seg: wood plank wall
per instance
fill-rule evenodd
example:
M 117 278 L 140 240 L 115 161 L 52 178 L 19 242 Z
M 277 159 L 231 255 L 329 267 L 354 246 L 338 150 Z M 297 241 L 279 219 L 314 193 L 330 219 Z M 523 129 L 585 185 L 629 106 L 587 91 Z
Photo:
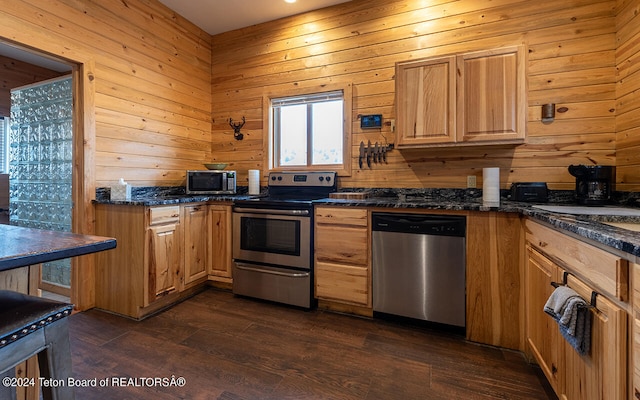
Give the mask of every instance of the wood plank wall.
M 246 183 L 248 169 L 264 169 L 263 154 L 267 150 L 262 138 L 262 93 L 300 87 L 313 87 L 332 82 L 352 82 L 354 86 L 352 158 L 352 176 L 340 180 L 343 187 L 466 187 L 466 175 L 476 175 L 481 188 L 482 167 L 495 166 L 501 167 L 501 187 L 508 188 L 511 182 L 546 181 L 551 189 L 573 189 L 576 182 L 566 169 L 569 164 L 616 165 L 616 1 L 584 0 L 542 0 L 538 1 L 518 0 L 472 1 L 354 0 L 333 7 L 213 36 L 212 52 L 213 160 L 230 162 L 239 172 L 239 183 Z M 528 140 L 524 146 L 500 148 L 468 148 L 391 151 L 388 164 L 373 164 L 372 169 L 357 169 L 357 148 L 360 142 L 394 142 L 394 136 L 388 125 L 376 132 L 360 130 L 358 115 L 380 113 L 385 120 L 394 119 L 394 63 L 404 60 L 522 44 L 528 48 Z M 566 107 L 567 112 L 557 113 L 554 123 L 544 124 L 539 120 L 543 103 L 555 103 L 557 108 Z M 236 120 L 246 116 L 245 141 L 234 141 L 228 118 Z M 636 175 L 624 188 L 640 189 L 640 179 Z
M 62 73 L 45 68 L 37 66 L 18 60 L 0 55 L 0 117 L 10 117 L 11 95 L 10 91 L 15 88 L 57 77 L 69 73 L 65 72 Z
M 210 90 L 211 68 L 211 36 L 173 12 L 156 0 L 106 1 L 46 0 L 23 0 L 13 2 L 4 2 L 0 18 L 0 40 L 18 43 L 28 48 L 39 49 L 45 53 L 84 64 L 92 67 L 90 81 L 95 85 L 95 176 L 97 186 L 107 186 L 122 177 L 134 185 L 184 185 L 185 169 L 201 167 L 210 157 L 211 113 Z
M 341 181 L 346 187 L 465 187 L 467 174 L 481 177 L 482 166 L 501 166 L 503 188 L 513 181 L 546 180 L 553 189 L 572 189 L 574 180 L 565 169 L 570 164 L 615 164 L 618 143 L 619 190 L 640 190 L 637 149 L 638 145 L 637 96 L 637 35 L 636 0 L 599 1 L 499 0 L 490 2 L 434 0 L 427 6 L 417 1 L 356 0 L 333 7 L 211 37 L 154 0 L 111 2 L 60 0 L 27 0 L 6 3 L 0 16 L 0 37 L 76 62 L 95 62 L 96 146 L 96 186 L 107 186 L 122 176 L 135 185 L 168 185 L 184 183 L 184 169 L 199 168 L 207 160 L 229 161 L 240 173 L 240 184 L 247 181 L 247 169 L 263 168 L 262 91 L 341 82 L 354 82 L 352 176 Z M 522 42 L 529 48 L 528 143 L 514 148 L 391 151 L 388 165 L 374 164 L 371 169 L 358 170 L 356 148 L 362 140 L 394 142 L 388 125 L 380 133 L 360 131 L 358 114 L 382 113 L 386 120 L 394 118 L 394 63 L 402 60 L 509 45 Z M 551 101 L 569 110 L 558 114 L 555 122 L 544 126 L 540 121 L 540 105 Z M 234 141 L 228 118 L 238 120 L 246 116 L 245 141 Z M 620 70 L 620 81 L 616 75 L 616 65 Z
M 640 111 L 640 0 L 618 0 L 618 9 L 616 22 L 617 40 L 617 48 L 616 57 L 618 78 L 617 83 L 616 121 L 617 169 L 617 189 L 638 191 L 640 179 Z

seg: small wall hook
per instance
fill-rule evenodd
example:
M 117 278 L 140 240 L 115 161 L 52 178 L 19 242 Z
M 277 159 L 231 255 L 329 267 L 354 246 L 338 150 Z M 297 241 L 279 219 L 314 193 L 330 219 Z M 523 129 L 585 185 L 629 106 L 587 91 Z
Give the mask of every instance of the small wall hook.
M 244 116 L 242 118 L 242 122 L 240 123 L 233 123 L 233 119 L 229 117 L 229 124 L 234 130 L 234 138 L 237 140 L 243 140 L 243 135 L 240 131 L 246 122 L 246 120 Z

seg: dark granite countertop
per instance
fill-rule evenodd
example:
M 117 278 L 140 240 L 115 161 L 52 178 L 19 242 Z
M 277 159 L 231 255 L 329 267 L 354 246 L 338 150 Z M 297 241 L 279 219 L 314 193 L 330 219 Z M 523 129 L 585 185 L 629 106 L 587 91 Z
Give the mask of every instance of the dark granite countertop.
M 131 200 L 118 200 L 100 199 L 94 200 L 94 203 L 99 204 L 112 204 L 138 206 L 155 206 L 172 205 L 192 203 L 196 203 L 213 201 L 224 202 L 232 202 L 236 200 L 240 200 L 247 199 L 254 196 L 242 195 L 185 195 L 178 195 L 142 197 L 136 197 Z
M 526 216 L 539 221 L 544 222 L 552 226 L 561 231 L 566 231 L 590 240 L 604 246 L 619 250 L 640 258 L 640 232 L 630 230 L 608 225 L 607 222 L 626 222 L 636 224 L 640 227 L 640 218 L 628 216 L 586 215 L 574 215 L 550 212 L 529 207 L 522 207 L 521 213 Z
M 582 215 L 574 215 L 547 211 L 533 208 L 533 204 L 502 200 L 499 207 L 484 207 L 480 198 L 469 198 L 457 200 L 451 198 L 442 200 L 437 198 L 426 197 L 396 196 L 387 196 L 354 200 L 336 199 L 329 198 L 316 201 L 316 204 L 328 205 L 368 207 L 403 209 L 422 209 L 464 211 L 492 211 L 517 213 L 548 224 L 561 231 L 566 231 L 590 240 L 598 244 L 640 257 L 640 233 L 605 224 L 608 222 L 627 222 L 640 224 L 640 217 L 626 216 Z
M 140 206 L 157 206 L 181 204 L 215 201 L 220 202 L 232 202 L 236 200 L 241 200 L 253 197 L 247 194 L 248 187 L 238 187 L 238 193 L 233 195 L 229 194 L 221 195 L 195 195 L 185 194 L 185 187 L 133 187 L 131 200 L 110 200 L 110 188 L 98 188 L 96 191 L 96 198 L 93 202 L 96 204 L 110 204 Z
M 44 230 L 7 225 L 0 225 L 0 271 L 62 259 L 96 252 L 116 248 L 116 239 L 105 237 Z
M 502 190 L 500 207 L 487 207 L 482 204 L 481 190 L 470 189 L 357 189 L 352 191 L 366 191 L 372 195 L 364 199 L 341 199 L 327 198 L 314 201 L 315 205 L 333 205 L 349 207 L 369 207 L 403 209 L 423 209 L 461 211 L 492 211 L 517 213 L 548 224 L 559 230 L 573 233 L 605 247 L 610 247 L 640 258 L 640 233 L 608 225 L 604 222 L 629 222 L 640 223 L 640 217 L 623 217 L 596 215 L 574 215 L 551 212 L 533 208 L 531 203 L 508 201 L 508 191 Z M 95 202 L 101 204 L 116 204 L 154 206 L 214 201 L 229 201 L 242 200 L 253 197 L 246 194 L 246 188 L 240 188 L 238 195 L 225 195 L 195 196 L 184 194 L 184 188 L 135 188 L 133 201 L 111 201 L 106 192 L 99 192 Z M 573 191 L 552 191 L 548 204 L 571 204 L 573 200 Z M 618 204 L 638 205 L 636 193 L 624 198 L 622 194 L 617 200 Z M 632 208 L 638 210 L 638 206 Z

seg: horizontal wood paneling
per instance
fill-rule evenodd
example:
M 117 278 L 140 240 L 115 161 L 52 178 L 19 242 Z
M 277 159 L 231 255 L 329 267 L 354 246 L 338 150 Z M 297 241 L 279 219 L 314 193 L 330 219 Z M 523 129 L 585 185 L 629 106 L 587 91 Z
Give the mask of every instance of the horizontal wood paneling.
M 344 186 L 461 187 L 466 183 L 466 175 L 481 176 L 482 165 L 501 166 L 502 187 L 523 179 L 548 181 L 551 188 L 572 187 L 573 179 L 565 169 L 570 163 L 617 164 L 619 189 L 636 190 L 640 187 L 640 173 L 635 162 L 639 144 L 637 137 L 639 97 L 638 0 L 595 0 L 551 1 L 499 0 L 488 2 L 437 0 L 426 5 L 417 1 L 356 0 L 331 7 L 211 37 L 155 0 L 123 2 L 79 2 L 71 0 L 27 0 L 5 4 L 0 19 L 0 36 L 69 60 L 95 62 L 96 185 L 108 185 L 121 176 L 135 184 L 183 184 L 185 168 L 199 168 L 205 160 L 225 161 L 240 172 L 239 184 L 246 183 L 248 169 L 264 169 L 262 94 L 268 92 L 329 83 L 353 82 L 353 105 L 352 176 L 341 180 Z M 506 150 L 501 148 L 438 150 L 409 151 L 391 151 L 388 164 L 373 164 L 372 169 L 357 169 L 357 147 L 361 140 L 384 143 L 394 141 L 389 125 L 377 132 L 359 130 L 359 114 L 382 113 L 386 121 L 395 118 L 394 66 L 397 61 L 520 44 L 528 47 L 528 131 L 530 136 L 525 145 Z M 549 102 L 569 109 L 549 125 L 540 123 L 539 105 Z M 234 141 L 228 118 L 238 119 L 247 117 L 244 141 Z
M 617 165 L 617 190 L 639 190 L 640 174 L 640 158 L 637 154 L 640 154 L 640 0 L 617 0 L 618 10 L 616 21 L 616 35 L 617 43 L 616 60 L 618 72 L 616 110 L 617 108 L 616 123 Z
M 6 117 L 10 116 L 11 96 L 11 89 L 46 80 L 68 74 L 68 72 L 62 73 L 45 68 L 33 65 L 25 62 L 0 55 L 0 116 Z
M 616 1 L 580 0 L 561 2 L 550 0 L 535 1 L 503 0 L 489 2 L 461 1 L 431 1 L 428 5 L 417 1 L 354 0 L 337 6 L 213 36 L 212 46 L 212 150 L 214 159 L 231 163 L 239 172 L 239 183 L 246 182 L 248 168 L 266 169 L 261 155 L 268 151 L 261 135 L 265 127 L 260 99 L 265 90 L 275 92 L 327 83 L 348 82 L 353 83 L 352 138 L 352 176 L 341 178 L 341 185 L 347 187 L 466 187 L 466 175 L 475 175 L 481 179 L 483 166 L 501 167 L 501 187 L 506 188 L 514 181 L 547 181 L 551 189 L 572 189 L 576 183 L 567 170 L 569 164 L 594 164 L 611 165 L 616 163 L 616 67 L 616 5 Z M 528 48 L 528 138 L 525 145 L 510 148 L 494 147 L 391 151 L 386 164 L 372 164 L 371 168 L 358 169 L 358 146 L 361 141 L 385 143 L 396 141 L 389 125 L 384 125 L 380 131 L 360 130 L 359 114 L 381 113 L 385 121 L 395 118 L 394 67 L 396 62 L 448 54 L 502 47 L 522 43 Z M 541 123 L 540 105 L 555 102 L 557 108 L 567 107 L 550 125 Z M 244 141 L 233 141 L 228 118 L 238 119 L 245 115 Z M 640 178 L 634 181 L 640 188 Z
M 184 185 L 184 170 L 200 167 L 211 159 L 211 36 L 155 0 L 113 1 L 107 2 L 63 0 L 25 0 L 4 4 L 0 19 L 0 37 L 79 63 L 92 63 L 95 88 L 95 133 L 96 139 L 95 158 L 96 186 L 108 186 L 122 177 L 134 185 Z

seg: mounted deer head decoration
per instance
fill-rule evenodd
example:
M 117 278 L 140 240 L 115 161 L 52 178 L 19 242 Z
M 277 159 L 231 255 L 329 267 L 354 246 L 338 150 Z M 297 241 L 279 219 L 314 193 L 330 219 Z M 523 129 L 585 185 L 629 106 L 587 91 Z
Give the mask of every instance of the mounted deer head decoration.
M 242 122 L 240 123 L 233 123 L 233 119 L 231 117 L 229 120 L 229 124 L 234 130 L 234 138 L 237 140 L 241 140 L 243 139 L 243 135 L 240 131 L 246 122 L 246 120 L 244 116 L 242 118 Z

